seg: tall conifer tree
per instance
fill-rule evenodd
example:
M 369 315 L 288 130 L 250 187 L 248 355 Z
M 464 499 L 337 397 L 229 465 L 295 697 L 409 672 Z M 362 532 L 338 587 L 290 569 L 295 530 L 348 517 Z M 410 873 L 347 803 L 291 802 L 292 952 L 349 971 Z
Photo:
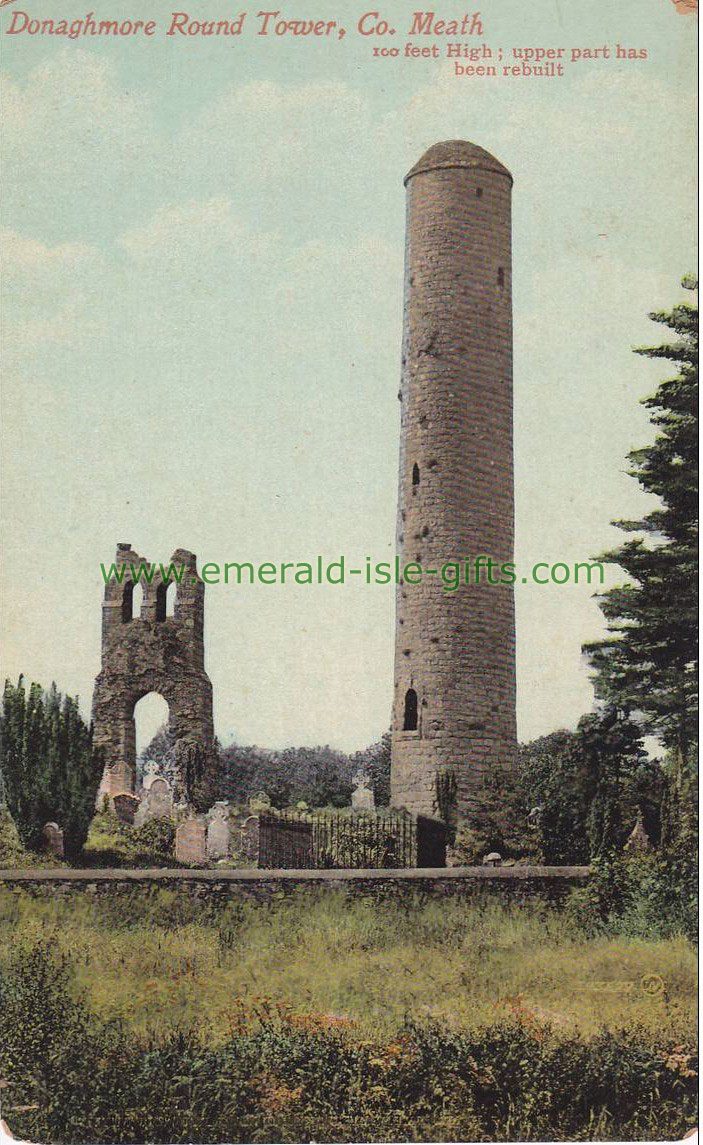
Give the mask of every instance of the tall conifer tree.
M 654 395 L 644 400 L 658 433 L 652 444 L 628 454 L 632 474 L 646 492 L 657 495 L 661 504 L 639 520 L 613 522 L 625 532 L 639 535 L 598 559 L 619 564 L 630 581 L 601 595 L 600 604 L 608 623 L 608 638 L 584 646 L 594 668 L 596 695 L 608 705 L 638 717 L 643 730 L 658 736 L 676 757 L 679 774 L 691 758 L 697 734 L 697 624 L 698 360 L 698 308 L 693 302 L 681 302 L 670 311 L 650 313 L 651 319 L 673 331 L 677 338 L 655 347 L 640 348 L 635 351 L 650 358 L 672 361 L 677 367 L 676 375 L 660 384 Z M 686 277 L 681 284 L 689 292 L 697 289 L 697 281 Z

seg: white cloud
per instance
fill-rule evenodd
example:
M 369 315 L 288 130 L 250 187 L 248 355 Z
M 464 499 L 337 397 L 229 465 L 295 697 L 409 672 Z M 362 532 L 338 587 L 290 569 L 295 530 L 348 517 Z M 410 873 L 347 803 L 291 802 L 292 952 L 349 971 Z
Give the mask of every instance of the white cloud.
M 223 256 L 231 260 L 233 249 L 238 257 L 261 257 L 271 252 L 275 240 L 270 236 L 253 234 L 251 229 L 236 216 L 230 199 L 223 197 L 161 206 L 143 226 L 129 230 L 118 238 L 118 244 L 136 261 L 142 263 L 156 258 L 170 272 L 176 269 L 200 269 L 208 259 Z
M 98 316 L 92 312 L 91 293 L 102 272 L 102 258 L 96 249 L 84 243 L 64 243 L 52 245 L 24 235 L 4 226 L 0 231 L 0 256 L 3 268 L 1 284 L 7 366 L 20 364 L 24 355 L 31 355 L 45 343 L 66 344 L 94 335 L 99 328 Z
M 83 243 L 63 243 L 51 246 L 36 239 L 26 237 L 8 227 L 0 227 L 0 248 L 5 271 L 12 273 L 13 268 L 22 269 L 25 273 L 35 271 L 41 273 L 50 267 L 70 271 L 78 271 L 85 262 L 93 258 L 95 254 L 94 249 Z

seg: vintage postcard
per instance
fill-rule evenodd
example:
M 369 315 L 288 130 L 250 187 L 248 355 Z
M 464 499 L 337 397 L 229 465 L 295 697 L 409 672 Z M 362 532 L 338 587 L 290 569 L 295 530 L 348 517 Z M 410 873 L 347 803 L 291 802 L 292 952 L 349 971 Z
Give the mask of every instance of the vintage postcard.
M 0 1128 L 7 1139 L 38 1143 L 676 1141 L 697 1132 L 697 459 L 696 0 L 490 0 L 477 7 L 415 7 L 402 0 L 234 6 L 215 0 L 1 0 L 3 681 L 0 782 Z

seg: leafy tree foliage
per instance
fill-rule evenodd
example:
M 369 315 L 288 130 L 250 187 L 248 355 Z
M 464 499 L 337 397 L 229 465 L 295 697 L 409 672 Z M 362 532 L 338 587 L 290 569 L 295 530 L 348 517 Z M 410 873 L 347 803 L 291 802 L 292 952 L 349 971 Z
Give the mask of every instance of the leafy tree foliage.
M 178 774 L 183 776 L 183 783 L 178 782 L 174 788 L 174 797 L 178 799 L 184 796 L 187 803 L 201 813 L 207 811 L 221 795 L 220 768 L 220 759 L 216 750 L 207 752 L 200 743 L 182 743 L 177 746 Z
M 351 756 L 327 746 L 288 748 L 277 750 L 233 744 L 220 751 L 224 797 L 240 803 L 263 790 L 269 795 L 275 808 L 283 808 L 304 800 L 310 807 L 339 806 L 349 805 L 354 784 L 353 777 L 360 770 L 371 776 L 377 805 L 388 805 L 390 798 L 390 731 L 379 742 Z
M 352 774 L 363 772 L 371 778 L 375 799 L 376 806 L 388 806 L 390 802 L 391 737 L 390 729 L 382 735 L 381 740 L 360 751 L 355 753 L 351 756 Z
M 629 576 L 630 582 L 602 594 L 601 607 L 608 622 L 608 638 L 584 646 L 595 669 L 596 695 L 606 703 L 640 718 L 644 729 L 660 737 L 663 743 L 677 753 L 680 768 L 690 758 L 697 731 L 697 523 L 698 355 L 697 306 L 686 301 L 667 312 L 654 312 L 649 317 L 673 331 L 677 339 L 655 347 L 637 349 L 638 354 L 675 363 L 679 370 L 675 377 L 661 383 L 654 395 L 644 401 L 659 432 L 652 444 L 629 454 L 631 472 L 645 491 L 658 497 L 661 505 L 637 521 L 622 520 L 614 522 L 624 532 L 642 534 L 598 559 L 618 564 Z M 698 283 L 684 278 L 682 287 L 694 291 Z
M 43 845 L 42 828 L 47 821 L 56 821 L 64 831 L 64 846 L 67 857 L 74 858 L 79 855 L 87 836 L 103 766 L 102 753 L 93 747 L 91 730 L 80 716 L 77 700 L 60 694 L 54 683 L 46 693 L 38 683 L 32 683 L 28 691 L 21 675 L 16 687 L 6 680 L 0 722 L 2 749 L 0 760 L 6 802 L 23 845 L 37 851 Z
M 451 865 L 479 865 L 486 853 L 497 852 L 504 858 L 519 858 L 537 862 L 540 858 L 534 833 L 530 831 L 528 819 L 530 806 L 526 789 L 519 771 L 489 774 L 474 797 L 470 813 L 458 819 L 455 831 L 449 831 Z
M 226 797 L 237 802 L 243 802 L 263 789 L 269 796 L 274 806 L 280 808 L 305 800 L 311 807 L 344 806 L 350 802 L 352 787 L 352 767 L 348 756 L 327 746 L 294 748 L 290 747 L 279 751 L 233 745 L 222 751 L 223 781 Z
M 614 708 L 602 713 L 581 718 L 576 732 L 559 731 L 522 746 L 519 755 L 519 785 L 536 810 L 533 822 L 544 860 L 548 864 L 588 863 L 592 858 L 621 849 L 634 825 L 638 809 L 642 809 L 646 828 L 653 842 L 659 840 L 659 811 L 663 788 L 663 778 L 658 764 L 648 759 L 642 748 L 640 730 Z

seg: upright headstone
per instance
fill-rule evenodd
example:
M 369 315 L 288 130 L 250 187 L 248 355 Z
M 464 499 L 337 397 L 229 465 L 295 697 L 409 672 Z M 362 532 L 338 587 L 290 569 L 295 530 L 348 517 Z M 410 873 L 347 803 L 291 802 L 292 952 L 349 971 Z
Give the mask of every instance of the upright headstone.
M 352 810 L 373 810 L 375 806 L 374 794 L 371 785 L 371 781 L 370 777 L 364 774 L 359 774 L 354 777 L 354 781 L 357 785 L 351 796 Z
M 133 823 L 133 828 L 139 828 L 145 824 L 150 817 L 147 797 L 144 790 L 140 804 L 135 813 Z
M 113 797 L 113 801 L 115 812 L 121 824 L 125 826 L 133 826 L 136 812 L 139 807 L 141 802 L 137 796 L 129 792 L 121 792 Z
M 171 818 L 173 811 L 173 797 L 171 787 L 163 777 L 157 777 L 152 780 L 148 790 L 147 798 L 149 817 L 162 817 Z
M 51 854 L 58 858 L 64 858 L 64 845 L 63 830 L 59 828 L 55 822 L 49 822 L 44 825 L 42 833 L 44 838 L 47 851 Z
M 268 810 L 271 806 L 271 797 L 264 791 L 260 791 L 256 795 L 249 798 L 248 805 L 250 813 L 255 815 L 263 811 Z
M 158 776 L 158 764 L 153 760 L 147 760 L 144 765 L 144 769 L 142 783 L 142 785 L 147 791 Z
M 214 812 L 207 829 L 207 855 L 209 859 L 223 859 L 228 856 L 230 848 L 230 832 L 226 807 L 216 806 Z
M 176 830 L 175 837 L 175 857 L 178 862 L 194 865 L 203 865 L 206 861 L 206 830 L 205 825 L 201 820 L 193 818 L 181 823 Z
M 245 858 L 250 861 L 257 861 L 259 850 L 259 817 L 255 815 L 251 815 L 243 823 L 241 829 L 241 846 L 242 852 Z

